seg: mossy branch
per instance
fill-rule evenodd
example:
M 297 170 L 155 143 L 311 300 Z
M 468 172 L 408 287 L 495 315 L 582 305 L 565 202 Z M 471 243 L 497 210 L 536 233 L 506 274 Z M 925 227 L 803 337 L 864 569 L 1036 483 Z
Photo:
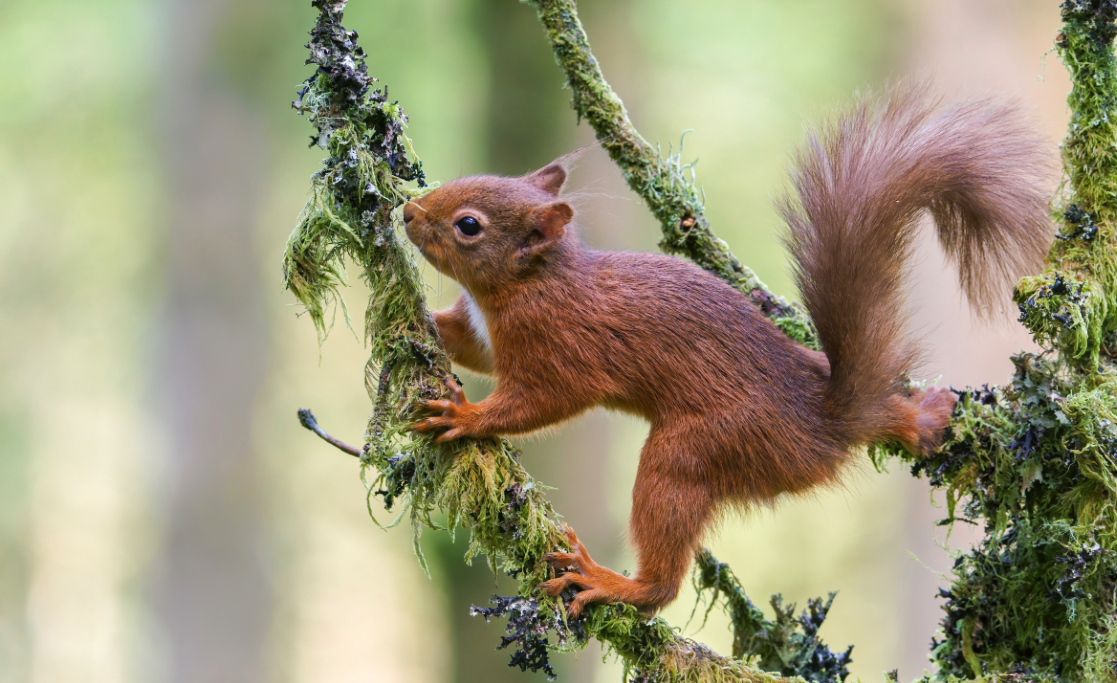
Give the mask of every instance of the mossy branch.
M 1117 286 L 1117 233 L 1117 131 L 1112 123 L 1117 94 L 1112 45 L 1117 8 L 1113 0 L 1068 0 L 1061 5 L 1066 26 L 1056 42 L 1072 74 L 1072 127 L 1063 151 L 1071 190 L 1062 200 L 1063 234 L 1052 250 L 1045 274 L 1021 281 L 1016 293 L 1024 323 L 1046 347 L 1045 355 L 1019 354 L 1009 387 L 964 391 L 945 447 L 931 459 L 906 462 L 947 494 L 947 520 L 983 520 L 987 535 L 973 550 L 958 557 L 953 585 L 945 594 L 943 631 L 932 645 L 938 680 L 1079 682 L 1117 680 L 1117 599 L 1117 372 L 1113 365 Z M 762 668 L 793 674 L 812 656 L 841 657 L 817 648 L 810 626 L 826 606 L 812 603 L 796 630 L 789 611 L 778 605 L 776 621 L 765 621 L 724 566 L 706 554 L 699 561 L 698 585 L 727 607 L 736 628 L 734 657 L 721 656 L 679 634 L 661 619 L 641 617 L 629 605 L 595 606 L 579 623 L 566 624 L 556 603 L 534 597 L 534 588 L 549 572 L 542 555 L 565 545 L 557 516 L 519 461 L 520 454 L 504 440 L 469 441 L 442 447 L 408 433 L 415 401 L 441 396 L 452 369 L 425 307 L 422 283 L 408 248 L 397 236 L 393 212 L 424 183 L 421 167 L 403 130 L 404 112 L 371 84 L 356 38 L 340 26 L 345 0 L 314 0 L 321 14 L 312 34 L 310 62 L 318 66 L 295 104 L 318 129 L 312 141 L 330 154 L 312 181 L 312 196 L 289 243 L 284 268 L 287 285 L 306 307 L 322 335 L 331 303 L 338 303 L 346 255 L 359 265 L 372 290 L 365 323 L 372 353 L 365 375 L 373 410 L 360 456 L 371 502 L 378 495 L 389 509 L 403 499 L 421 563 L 420 533 L 439 509 L 448 516 L 450 531 L 462 526 L 471 532 L 467 560 L 480 552 L 520 580 L 521 599 L 505 599 L 495 611 L 509 617 L 521 667 L 547 670 L 545 632 L 554 631 L 560 649 L 576 649 L 595 636 L 622 657 L 633 681 L 789 681 Z M 638 135 L 595 62 L 571 0 L 533 0 L 575 94 L 575 105 L 663 225 L 665 250 L 686 256 L 743 290 L 791 336 L 813 344 L 814 331 L 804 313 L 772 296 L 711 232 L 698 194 L 677 158 L 664 159 Z M 882 446 L 872 450 L 879 467 L 886 457 L 907 458 L 896 449 Z
M 1115 6 L 1110 0 L 1069 0 L 1061 5 L 1065 28 L 1056 38 L 1056 47 L 1071 75 L 1073 87 L 1067 99 L 1071 116 L 1069 132 L 1062 146 L 1064 167 L 1070 187 L 1057 204 L 1063 228 L 1053 246 L 1043 274 L 1020 281 L 1014 296 L 1021 309 L 1021 320 L 1040 343 L 1063 350 L 1067 362 L 1089 373 L 1097 373 L 1101 354 L 1111 354 L 1117 323 L 1117 234 L 1114 227 L 1117 216 L 1117 78 L 1113 52 Z
M 852 645 L 843 653 L 834 653 L 819 639 L 818 632 L 837 594 L 832 592 L 825 603 L 820 599 L 809 600 L 807 608 L 799 617 L 795 616 L 796 604 L 784 605 L 780 595 L 771 596 L 771 604 L 776 616 L 775 622 L 767 620 L 762 611 L 751 602 L 728 565 L 719 562 L 706 550 L 702 550 L 697 559 L 695 586 L 700 595 L 710 592 L 707 614 L 720 602 L 730 617 L 734 635 L 733 657 L 752 657 L 765 671 L 777 671 L 787 676 L 797 676 L 813 681 L 844 681 L 849 674 L 847 666 L 851 659 Z
M 1061 227 L 1042 274 L 1021 279 L 1014 292 L 1022 321 L 1045 351 L 1041 354 L 1021 353 L 1014 357 L 1015 373 L 1008 386 L 962 391 L 949 436 L 940 453 L 919 462 L 887 446 L 874 449 L 878 464 L 884 454 L 902 458 L 946 496 L 946 525 L 960 520 L 984 525 L 984 537 L 969 551 L 958 555 L 951 587 L 944 592 L 942 631 L 932 645 L 938 680 L 987 676 L 1048 683 L 1091 683 L 1117 680 L 1117 370 L 1112 363 L 1117 313 L 1117 87 L 1113 42 L 1117 29 L 1117 4 L 1111 0 L 1067 0 L 1059 5 L 1065 25 L 1054 42 L 1071 74 L 1070 127 L 1062 149 L 1067 186 L 1054 203 Z
M 466 560 L 485 553 L 494 566 L 519 579 L 521 599 L 507 599 L 495 610 L 515 621 L 515 633 L 506 639 L 519 647 L 514 663 L 549 672 L 547 649 L 578 649 L 595 636 L 622 657 L 635 681 L 784 683 L 792 680 L 758 670 L 750 661 L 725 657 L 681 635 L 661 618 L 648 618 L 627 605 L 595 606 L 577 623 L 567 624 L 557 601 L 535 594 L 535 587 L 552 572 L 542 559 L 545 553 L 566 548 L 561 523 L 537 484 L 520 465 L 520 453 L 503 439 L 460 441 L 442 447 L 409 431 L 417 401 L 442 397 L 452 368 L 425 305 L 424 289 L 410 250 L 397 235 L 398 207 L 424 187 L 422 168 L 403 129 L 406 118 L 398 104 L 389 102 L 386 90 L 374 90 L 355 34 L 341 26 L 346 0 L 313 0 L 319 14 L 309 47 L 317 72 L 306 81 L 294 106 L 317 128 L 311 144 L 329 152 L 322 169 L 313 175 L 311 196 L 288 243 L 283 270 L 287 286 L 305 306 L 321 335 L 328 333 L 327 313 L 339 304 L 346 256 L 359 265 L 372 292 L 364 325 L 372 353 L 366 369 L 366 386 L 374 407 L 359 455 L 372 515 L 372 501 L 379 496 L 389 510 L 402 500 L 405 508 L 393 525 L 409 517 L 416 555 L 425 569 L 420 539 L 423 528 L 440 528 L 432 518 L 436 511 L 446 514 L 450 533 L 461 526 L 471 533 Z M 550 646 L 541 634 L 556 633 L 559 643 Z M 308 411 L 300 416 L 309 429 L 312 421 Z
M 744 293 L 789 336 L 817 350 L 817 336 L 806 310 L 772 293 L 751 269 L 741 263 L 710 227 L 699 192 L 681 160 L 682 146 L 677 155 L 666 158 L 642 137 L 631 122 L 622 101 L 605 79 L 580 21 L 575 0 L 521 0 L 536 8 L 558 62 L 565 74 L 573 95 L 573 106 L 579 118 L 587 120 L 595 131 L 598 141 L 621 170 L 630 188 L 640 196 L 660 223 L 663 236 L 659 246 L 666 252 L 686 257 Z

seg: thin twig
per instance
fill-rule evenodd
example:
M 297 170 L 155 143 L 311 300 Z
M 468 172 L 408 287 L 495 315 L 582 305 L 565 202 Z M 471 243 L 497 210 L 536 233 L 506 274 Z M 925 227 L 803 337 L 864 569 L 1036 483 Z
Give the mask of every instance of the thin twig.
M 311 410 L 306 408 L 301 408 L 298 412 L 299 420 L 303 427 L 313 432 L 330 444 L 342 451 L 356 457 L 361 457 L 362 451 L 330 435 L 321 428 Z

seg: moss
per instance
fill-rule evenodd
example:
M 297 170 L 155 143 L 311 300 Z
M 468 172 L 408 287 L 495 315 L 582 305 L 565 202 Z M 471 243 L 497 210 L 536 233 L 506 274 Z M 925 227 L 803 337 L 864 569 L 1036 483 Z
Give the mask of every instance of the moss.
M 1056 47 L 1071 75 L 1073 86 L 1067 100 L 1071 115 L 1068 133 L 1061 149 L 1069 188 L 1056 202 L 1060 233 L 1049 254 L 1047 268 L 1041 276 L 1024 279 L 1014 295 L 1021 309 L 1021 321 L 1047 349 L 1058 348 L 1068 354 L 1067 362 L 1090 373 L 1097 368 L 1099 357 L 1117 329 L 1117 240 L 1114 233 L 1114 220 L 1117 216 L 1117 81 L 1113 49 L 1113 24 L 1117 11 L 1109 0 L 1068 0 L 1060 5 L 1065 26 L 1056 39 Z
M 704 549 L 699 555 L 695 573 L 695 586 L 701 597 L 708 597 L 707 615 L 715 606 L 722 606 L 729 614 L 734 634 L 733 657 L 753 659 L 762 669 L 821 683 L 841 683 L 849 674 L 847 666 L 851 660 L 852 646 L 842 653 L 835 653 L 823 643 L 818 634 L 837 593 L 831 593 L 825 603 L 820 599 L 808 600 L 808 609 L 796 618 L 794 604 L 784 606 L 781 595 L 772 596 L 771 605 L 775 613 L 775 620 L 767 620 L 762 611 L 751 602 L 728 566 L 719 562 Z
M 1035 681 L 1085 681 L 1108 680 L 1085 676 L 1102 659 L 1117 660 L 1108 632 L 1117 586 L 1117 536 L 1115 460 L 1117 453 L 1117 402 L 1112 381 L 1080 375 L 1062 361 L 1022 354 L 1014 358 L 1017 373 L 1006 388 L 962 392 L 949 438 L 938 455 L 917 461 L 899 449 L 882 446 L 873 450 L 875 459 L 885 454 L 908 461 L 914 473 L 946 492 L 946 523 L 984 522 L 985 535 L 971 551 L 957 555 L 951 588 L 943 593 L 945 617 L 932 653 L 943 681 L 949 676 L 965 678 L 991 673 L 1020 673 Z
M 1107 316 L 1108 302 L 1103 292 L 1099 291 L 1096 283 L 1080 275 L 1077 282 L 1068 282 L 1060 272 L 1050 272 L 1042 275 L 1023 278 L 1016 286 L 1014 296 L 1020 308 L 1020 320 L 1032 333 L 1037 342 L 1049 348 L 1058 347 L 1065 350 L 1076 363 L 1090 367 L 1097 367 L 1104 337 L 1104 326 Z

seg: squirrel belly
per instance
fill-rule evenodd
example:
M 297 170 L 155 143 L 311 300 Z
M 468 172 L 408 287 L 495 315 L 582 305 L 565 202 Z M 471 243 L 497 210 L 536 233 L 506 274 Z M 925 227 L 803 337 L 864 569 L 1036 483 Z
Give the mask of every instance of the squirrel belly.
M 747 505 L 833 483 L 857 445 L 893 438 L 917 454 L 938 448 L 956 400 L 947 389 L 909 390 L 906 383 L 921 351 L 907 333 L 902 283 L 919 215 L 930 212 L 947 255 L 958 265 L 963 290 L 975 305 L 993 302 L 1016 278 L 1039 267 L 1050 240 L 1043 147 L 1010 107 L 974 102 L 941 110 L 922 87 L 902 86 L 866 100 L 812 135 L 798 156 L 792 178 L 795 194 L 781 203 L 797 283 L 820 336 L 822 354 L 789 341 L 742 293 L 691 263 L 663 255 L 595 251 L 582 246 L 573 229 L 574 209 L 559 196 L 567 174 L 560 162 L 522 178 L 479 176 L 455 180 L 404 207 L 407 235 L 438 270 L 460 282 L 465 293 L 452 307 L 433 316 L 454 362 L 497 378 L 493 394 L 475 405 L 451 382 L 449 399 L 424 403 L 431 416 L 415 424 L 415 431 L 438 433 L 437 440 L 526 433 L 562 422 L 598 405 L 640 415 L 651 425 L 637 471 L 629 529 L 639 566 L 631 579 L 595 564 L 571 530 L 569 551 L 546 557 L 562 573 L 539 587 L 552 596 L 579 588 L 568 608 L 575 615 L 590 603 L 620 601 L 651 612 L 675 599 L 693 554 L 717 511 L 727 503 Z

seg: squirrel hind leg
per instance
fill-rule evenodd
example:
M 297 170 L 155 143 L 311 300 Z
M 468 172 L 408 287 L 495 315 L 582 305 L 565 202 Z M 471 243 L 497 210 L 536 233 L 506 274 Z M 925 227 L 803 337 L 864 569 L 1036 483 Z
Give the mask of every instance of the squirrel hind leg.
M 704 443 L 701 435 L 683 429 L 671 430 L 660 427 L 653 429 L 643 449 L 633 491 L 630 537 L 637 554 L 638 568 L 634 577 L 628 577 L 596 564 L 574 534 L 568 530 L 567 539 L 571 549 L 570 553 L 552 553 L 545 558 L 553 567 L 575 569 L 540 585 L 540 589 L 556 597 L 569 587 L 580 589 L 568 607 L 568 614 L 575 617 L 587 605 L 597 603 L 627 603 L 650 615 L 674 600 L 687 575 L 692 558 L 703 534 L 716 512 L 719 481 L 695 475 L 693 467 Z
M 905 396 L 894 396 L 889 400 L 888 411 L 890 415 L 890 424 L 886 436 L 899 441 L 907 450 L 917 455 L 928 456 L 941 446 L 957 400 L 955 394 L 947 388 L 939 387 L 926 388 Z

